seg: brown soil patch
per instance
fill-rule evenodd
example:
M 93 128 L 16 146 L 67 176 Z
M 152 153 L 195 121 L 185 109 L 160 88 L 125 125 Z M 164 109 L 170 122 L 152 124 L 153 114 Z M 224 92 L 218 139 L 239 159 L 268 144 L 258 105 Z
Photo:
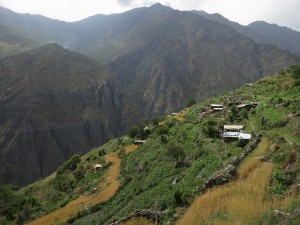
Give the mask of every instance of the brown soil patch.
M 82 196 L 72 201 L 65 206 L 52 212 L 33 221 L 27 225 L 49 225 L 67 221 L 70 217 L 74 216 L 77 212 L 88 208 L 94 205 L 108 200 L 115 194 L 118 189 L 120 185 L 118 178 L 120 174 L 121 170 L 121 160 L 116 153 L 110 153 L 105 156 L 105 161 L 113 163 L 108 172 L 106 179 L 98 186 L 98 190 L 95 194 Z M 131 145 L 126 147 L 126 154 L 135 150 L 140 146 L 137 145 Z

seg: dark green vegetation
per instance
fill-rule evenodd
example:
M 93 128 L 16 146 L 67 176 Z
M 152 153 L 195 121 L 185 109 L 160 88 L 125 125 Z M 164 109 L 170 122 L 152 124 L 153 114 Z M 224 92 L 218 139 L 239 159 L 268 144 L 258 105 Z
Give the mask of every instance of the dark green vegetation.
M 107 202 L 91 207 L 88 211 L 83 211 L 70 220 L 77 224 L 101 224 L 125 216 L 137 209 L 169 210 L 163 221 L 173 220 L 176 213 L 191 203 L 195 196 L 194 191 L 199 186 L 211 175 L 227 163 L 235 156 L 243 151 L 243 145 L 238 140 L 226 144 L 217 136 L 220 127 L 225 124 L 244 124 L 247 131 L 253 134 L 260 132 L 272 143 L 271 148 L 266 158 L 276 164 L 268 190 L 270 195 L 276 198 L 289 193 L 296 196 L 290 207 L 290 213 L 300 206 L 298 185 L 300 169 L 300 138 L 300 123 L 299 116 L 300 106 L 299 85 L 297 81 L 299 77 L 299 66 L 294 66 L 286 71 L 282 71 L 279 75 L 264 78 L 250 87 L 244 87 L 228 93 L 224 93 L 208 100 L 204 103 L 193 105 L 185 116 L 185 121 L 180 121 L 171 117 L 164 118 L 162 123 L 159 123 L 160 119 L 155 119 L 149 127 L 151 132 L 146 143 L 137 150 L 122 157 L 122 173 L 120 178 L 121 186 L 113 198 Z M 103 162 L 103 154 L 110 152 L 119 151 L 132 142 L 131 138 L 124 136 L 90 152 L 80 159 L 76 156 L 62 165 L 56 175 L 31 185 L 16 192 L 4 191 L 4 196 L 11 195 L 33 199 L 24 203 L 34 211 L 31 218 L 41 215 L 63 205 L 80 194 L 90 192 L 103 178 L 106 170 L 100 171 L 98 175 L 91 167 L 94 163 Z M 201 117 L 197 114 L 209 103 L 218 103 L 233 96 L 240 96 L 244 104 L 253 100 L 261 103 L 256 108 L 248 111 L 238 110 L 233 106 L 223 112 L 219 112 Z M 296 216 L 282 217 L 275 215 L 271 212 L 258 219 L 257 224 L 272 224 L 272 221 L 287 222 L 284 224 L 295 224 L 300 221 Z M 14 213 L 5 220 L 16 220 L 20 208 L 15 207 L 17 201 L 15 197 L 5 199 L 6 210 Z
M 110 165 L 109 163 L 105 163 L 104 157 L 106 153 L 119 150 L 120 146 L 128 144 L 131 139 L 125 138 L 118 140 L 114 140 L 99 148 L 93 150 L 81 158 L 76 154 L 60 166 L 55 174 L 53 174 L 48 178 L 32 184 L 22 189 L 17 192 L 9 186 L 0 186 L 0 214 L 0 224 L 6 224 L 11 223 L 22 224 L 26 221 L 28 221 L 64 206 L 72 200 L 84 194 L 90 194 L 94 192 L 94 188 L 98 187 L 100 183 L 104 180 L 106 172 Z M 97 171 L 94 167 L 95 164 L 102 164 L 102 169 Z
M 193 105 L 185 117 L 187 121 L 181 122 L 170 117 L 165 119 L 164 125 L 156 126 L 149 138 L 147 143 L 134 152 L 124 157 L 122 163 L 122 182 L 120 190 L 109 202 L 92 208 L 91 211 L 78 214 L 79 217 L 85 216 L 76 220 L 75 224 L 99 224 L 127 215 L 137 209 L 148 208 L 159 210 L 169 209 L 164 221 L 173 220 L 173 217 L 179 208 L 189 205 L 195 196 L 194 191 L 196 187 L 200 185 L 214 172 L 243 150 L 239 141 L 236 141 L 226 144 L 216 135 L 223 124 L 244 124 L 247 131 L 253 134 L 260 132 L 273 143 L 271 149 L 266 157 L 276 164 L 269 188 L 270 196 L 281 196 L 291 192 L 297 196 L 291 204 L 290 212 L 300 206 L 298 186 L 300 170 L 300 141 L 299 137 L 300 127 L 299 113 L 300 109 L 300 87 L 296 81 L 299 70 L 299 66 L 294 66 L 290 70 L 282 71 L 280 75 L 273 77 L 268 77 L 256 83 L 251 87 L 243 87 L 234 91 L 217 96 L 208 100 L 204 103 Z M 242 97 L 244 103 L 255 101 L 260 102 L 258 107 L 249 111 L 234 111 L 231 106 L 231 112 L 227 110 L 200 118 L 197 113 L 209 103 L 218 103 L 232 96 Z M 274 220 L 273 212 L 261 218 L 257 218 L 258 222 L 271 224 Z M 275 216 L 276 220 L 290 224 L 300 219 L 293 216 L 286 218 Z M 260 123 L 263 117 L 266 123 Z
M 0 183 L 7 183 L 21 185 L 25 185 L 48 175 L 75 153 L 84 154 L 92 147 L 101 145 L 111 137 L 115 137 L 123 132 L 121 110 L 121 103 L 119 92 L 106 68 L 80 54 L 66 50 L 55 44 L 51 44 L 13 57 L 0 59 L 0 153 Z
M 122 186 L 114 198 L 105 204 L 94 208 L 100 211 L 75 221 L 75 224 L 93 224 L 100 223 L 127 215 L 136 209 L 149 208 L 160 210 L 169 209 L 165 221 L 172 219 L 177 207 L 182 207 L 188 205 L 194 197 L 193 191 L 209 176 L 232 158 L 243 150 L 238 141 L 227 144 L 223 143 L 215 134 L 223 123 L 230 123 L 231 112 L 215 114 L 201 119 L 197 114 L 205 104 L 196 104 L 190 109 L 185 122 L 174 121 L 166 132 L 160 133 L 160 129 L 166 125 L 158 126 L 149 138 L 147 143 L 138 150 L 123 158 Z M 246 113 L 242 111 L 235 112 L 233 123 L 237 124 L 241 123 L 245 125 L 247 130 L 253 133 L 262 132 L 278 147 L 271 151 L 268 156 L 272 162 L 277 163 L 270 186 L 270 195 L 284 194 L 296 190 L 300 170 L 299 165 L 299 131 L 300 120 L 298 115 L 294 114 L 300 111 L 299 85 L 297 86 L 292 76 L 285 72 L 275 77 L 268 77 L 258 82 L 252 87 L 243 87 L 235 91 L 223 94 L 206 101 L 206 104 L 220 102 L 225 98 L 233 95 L 240 96 L 247 102 L 254 100 L 259 102 L 263 101 L 257 109 L 253 109 Z M 168 142 L 163 144 L 161 138 L 165 133 L 168 137 Z M 293 209 L 300 206 L 299 197 L 293 204 Z M 260 124 L 261 117 L 265 118 L 267 126 Z M 280 107 L 276 104 L 277 99 L 282 99 Z M 266 216 L 262 220 L 266 221 L 270 217 Z M 299 67 L 295 67 L 293 71 L 298 71 Z M 170 118 L 164 122 L 169 123 Z M 283 124 L 282 118 L 286 119 Z

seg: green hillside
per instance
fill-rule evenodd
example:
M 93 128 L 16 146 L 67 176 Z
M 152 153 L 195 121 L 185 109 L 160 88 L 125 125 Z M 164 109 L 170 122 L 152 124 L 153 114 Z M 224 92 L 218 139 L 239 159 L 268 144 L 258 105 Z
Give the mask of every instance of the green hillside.
M 218 171 L 222 169 L 218 174 L 225 178 L 221 183 L 225 183 L 235 179 L 239 180 L 243 178 L 241 170 L 253 171 L 251 166 L 239 168 L 237 173 L 228 167 L 256 140 L 260 140 L 265 149 L 261 154 L 258 160 L 265 161 L 270 165 L 270 176 L 264 179 L 266 184 L 262 201 L 281 202 L 286 196 L 290 196 L 276 214 L 272 207 L 260 214 L 252 214 L 251 224 L 299 224 L 299 214 L 294 213 L 300 205 L 299 187 L 300 161 L 300 120 L 299 116 L 300 108 L 300 68 L 296 65 L 285 71 L 280 71 L 277 75 L 265 78 L 255 83 L 251 86 L 244 86 L 236 90 L 218 95 L 201 103 L 193 104 L 192 100 L 187 102 L 192 106 L 173 116 L 157 118 L 129 130 L 129 135 L 113 140 L 102 146 L 94 149 L 82 157 L 74 156 L 66 162 L 51 176 L 19 190 L 14 190 L 10 187 L 2 186 L 0 190 L 0 203 L 1 224 L 19 224 L 33 220 L 31 224 L 47 224 L 65 222 L 67 218 L 56 218 L 42 217 L 40 221 L 34 219 L 50 212 L 57 213 L 62 210 L 65 216 L 70 214 L 69 223 L 80 224 L 108 224 L 129 215 L 137 210 L 148 209 L 162 214 L 160 220 L 161 224 L 174 223 L 183 215 L 196 198 L 206 192 L 204 184 Z M 245 132 L 253 134 L 249 143 L 239 140 L 224 142 L 219 136 L 219 130 L 226 124 L 243 124 Z M 214 113 L 205 113 L 200 115 L 209 104 L 219 104 L 227 101 L 231 99 L 228 106 L 222 111 Z M 212 215 L 205 220 L 205 224 L 215 224 L 216 219 L 222 224 L 226 224 L 226 216 L 219 211 Z M 257 107 L 250 110 L 243 109 L 239 110 L 236 105 L 231 103 L 235 100 L 243 103 L 258 102 Z M 132 144 L 135 139 L 148 140 L 145 144 L 139 147 Z M 76 211 L 68 212 L 72 205 L 76 205 Z M 100 198 L 103 192 L 112 198 Z M 127 224 L 140 224 L 138 219 Z M 95 169 L 95 164 L 101 164 L 101 169 Z M 217 185 L 219 181 L 215 181 L 212 186 Z M 229 210 L 226 215 L 232 215 Z M 251 196 L 251 193 L 242 193 Z M 254 151 L 259 151 L 260 146 Z M 260 133 L 261 137 L 256 136 Z

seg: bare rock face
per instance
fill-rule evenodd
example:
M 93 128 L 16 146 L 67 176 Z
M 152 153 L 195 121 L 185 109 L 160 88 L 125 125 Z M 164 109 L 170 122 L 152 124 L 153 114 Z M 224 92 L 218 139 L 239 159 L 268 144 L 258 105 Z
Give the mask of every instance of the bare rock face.
M 0 88 L 0 173 L 0 184 L 6 183 L 20 185 L 25 185 L 48 175 L 74 154 L 84 154 L 93 147 L 101 145 L 109 138 L 115 137 L 124 131 L 124 124 L 122 120 L 122 101 L 120 97 L 120 92 L 106 69 L 82 55 L 68 51 L 56 45 L 49 45 L 27 53 L 0 60 L 0 77 L 1 81 Z

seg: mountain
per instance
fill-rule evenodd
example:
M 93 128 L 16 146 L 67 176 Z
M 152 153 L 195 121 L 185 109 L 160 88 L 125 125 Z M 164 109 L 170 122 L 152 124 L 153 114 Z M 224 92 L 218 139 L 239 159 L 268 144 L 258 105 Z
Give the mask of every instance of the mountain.
M 221 15 L 217 13 L 209 14 L 204 11 L 191 11 L 197 14 L 206 19 L 220 23 L 232 28 L 241 34 L 249 38 L 259 44 L 270 44 L 275 45 L 280 48 L 288 51 L 294 54 L 300 55 L 300 32 L 298 32 L 286 27 L 282 27 L 275 24 L 271 24 L 261 21 L 254 22 L 246 26 L 241 25 L 238 23 L 229 20 Z
M 281 68 L 287 67 L 292 64 L 299 64 L 299 57 L 293 55 L 274 46 L 260 45 L 230 28 L 221 24 L 208 20 L 189 12 L 181 12 L 158 6 L 147 9 L 137 29 L 136 25 L 122 34 L 130 40 L 139 37 L 143 44 L 139 44 L 128 53 L 121 56 L 108 64 L 116 79 L 120 82 L 125 94 L 127 115 L 141 119 L 154 115 L 163 115 L 177 110 L 185 105 L 188 99 L 193 98 L 199 101 L 222 91 L 229 90 L 248 82 L 254 81 Z M 133 118 L 127 118 L 128 124 L 132 124 Z M 133 43 L 141 43 L 136 41 Z
M 265 41 L 263 43 L 273 44 L 285 50 L 287 50 L 295 54 L 300 55 L 300 32 L 298 32 L 286 27 L 282 27 L 275 24 L 269 24 L 265 22 L 261 21 L 257 21 L 252 23 L 247 26 L 248 27 L 255 31 L 263 37 Z
M 300 84 L 300 66 L 293 66 L 287 70 L 282 70 L 274 76 L 268 76 L 249 86 L 243 86 L 235 90 L 218 95 L 184 109 L 177 114 L 155 119 L 144 127 L 108 142 L 104 145 L 93 149 L 82 157 L 76 156 L 67 161 L 52 175 L 19 190 L 13 190 L 9 187 L 0 187 L 1 202 L 0 207 L 0 220 L 4 225 L 13 222 L 20 224 L 44 224 L 65 223 L 78 225 L 83 224 L 187 224 L 191 225 L 217 223 L 235 224 L 241 221 L 245 224 L 299 224 L 299 195 L 298 186 L 300 178 L 299 148 L 300 144 L 299 92 Z M 243 132 L 253 135 L 250 140 L 241 140 L 237 138 L 221 139 L 220 129 L 229 124 L 244 125 Z M 249 106 L 242 109 L 232 102 L 228 105 L 227 98 L 238 99 Z M 225 103 L 222 111 L 210 112 L 210 104 Z M 134 139 L 144 138 L 144 144 L 135 144 Z M 254 100 L 256 105 L 250 104 Z
M 6 183 L 24 185 L 48 175 L 75 153 L 83 154 L 93 146 L 97 146 L 104 143 L 109 138 L 122 134 L 122 121 L 120 92 L 115 85 L 108 70 L 95 62 L 80 54 L 66 50 L 56 44 L 50 44 L 19 55 L 6 58 L 0 60 L 0 124 L 1 130 L 0 153 L 0 183 Z
M 216 13 L 210 14 L 204 11 L 190 11 L 197 14 L 204 18 L 205 18 L 212 21 L 217 22 L 232 28 L 235 30 L 239 33 L 249 38 L 259 44 L 268 43 L 264 36 L 263 36 L 254 30 L 253 31 L 250 27 L 244 26 L 236 22 L 231 21 L 221 15 L 222 14 Z
M 112 134 L 121 134 L 127 128 L 135 125 L 140 121 L 146 121 L 156 116 L 161 116 L 176 111 L 185 106 L 189 99 L 203 100 L 208 97 L 239 86 L 247 82 L 253 82 L 266 75 L 294 64 L 300 64 L 300 58 L 288 52 L 271 45 L 261 45 L 224 24 L 206 19 L 191 12 L 182 12 L 157 4 L 150 7 L 137 8 L 124 13 L 109 15 L 97 15 L 81 21 L 70 23 L 49 19 L 38 15 L 18 14 L 0 7 L 0 25 L 5 27 L 5 32 L 13 32 L 19 38 L 26 37 L 28 49 L 32 48 L 31 41 L 37 45 L 54 42 L 73 51 L 78 51 L 99 62 L 107 64 L 108 70 L 100 70 L 109 77 L 105 82 L 98 77 L 95 68 L 97 63 L 86 58 L 73 62 L 68 54 L 61 58 L 57 46 L 48 54 L 37 50 L 12 58 L 3 59 L 1 75 L 6 81 L 1 84 L 4 97 L 23 95 L 27 87 L 35 91 L 29 93 L 39 97 L 46 97 L 55 93 L 53 102 L 38 98 L 31 108 L 25 107 L 16 112 L 28 112 L 30 122 L 42 117 L 41 121 L 30 124 L 31 128 L 54 124 L 71 123 L 84 120 L 86 114 L 97 118 L 103 128 L 103 137 L 97 139 L 99 143 Z M 47 169 L 37 169 L 36 178 L 47 174 L 55 168 L 46 166 Z M 13 128 L 22 127 L 23 119 L 18 115 L 12 115 L 19 120 Z M 71 138 L 66 140 L 67 146 L 60 149 L 68 149 L 76 143 Z M 11 175 L 15 169 L 2 169 L 7 172 L 8 182 L 13 179 Z M 60 119 L 62 113 L 56 105 L 61 105 L 67 115 Z M 86 149 L 85 141 L 81 141 L 83 148 L 77 145 L 73 153 L 80 149 Z M 57 160 L 56 166 L 69 157 L 71 153 Z M 26 80 L 38 80 L 38 83 L 27 84 Z M 19 183 L 25 183 L 26 178 L 18 177 Z M 40 142 L 36 142 L 31 149 L 36 149 Z M 10 142 L 10 138 L 3 145 L 4 149 Z M 83 75 L 93 73 L 90 79 Z M 96 87 L 100 79 L 102 86 Z M 44 166 L 32 164 L 34 168 Z M 9 112 L 4 122 L 8 122 Z M 41 122 L 46 118 L 49 123 Z M 42 73 L 38 73 L 40 64 Z M 21 144 L 14 149 L 21 149 Z M 60 95 L 54 90 L 60 90 Z M 100 94 L 106 97 L 96 97 Z M 98 119 L 97 113 L 103 120 Z M 40 75 L 44 79 L 37 79 Z M 52 76 L 58 78 L 50 80 Z M 38 52 L 42 57 L 37 57 Z M 30 176 L 30 181 L 35 180 Z M 83 65 L 88 62 L 88 66 Z

